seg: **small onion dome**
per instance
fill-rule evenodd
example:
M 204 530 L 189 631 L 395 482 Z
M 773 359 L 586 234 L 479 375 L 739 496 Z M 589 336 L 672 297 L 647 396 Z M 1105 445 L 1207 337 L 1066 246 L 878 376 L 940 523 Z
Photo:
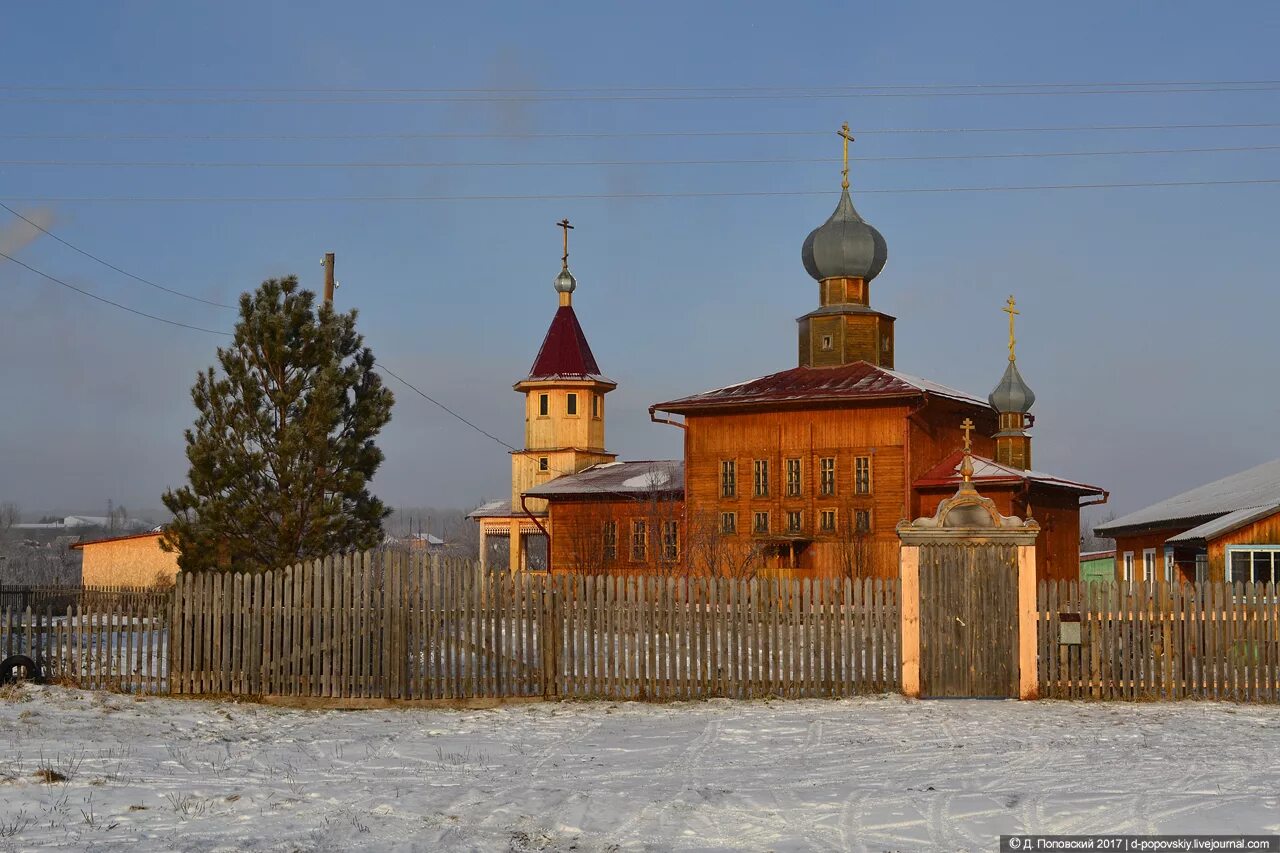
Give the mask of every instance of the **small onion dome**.
M 565 266 L 560 272 L 555 279 L 554 286 L 556 291 L 562 293 L 573 293 L 576 288 L 576 279 Z
M 838 205 L 829 219 L 809 234 L 802 247 L 802 261 L 808 274 L 818 281 L 839 277 L 859 278 L 869 282 L 880 273 L 887 259 L 887 245 L 881 233 L 862 219 L 855 209 L 846 188 L 842 192 Z
M 999 413 L 1015 413 L 1026 414 L 1034 404 L 1035 395 L 1022 378 L 1015 362 L 1011 360 L 999 384 L 990 394 L 989 401 L 992 407 Z

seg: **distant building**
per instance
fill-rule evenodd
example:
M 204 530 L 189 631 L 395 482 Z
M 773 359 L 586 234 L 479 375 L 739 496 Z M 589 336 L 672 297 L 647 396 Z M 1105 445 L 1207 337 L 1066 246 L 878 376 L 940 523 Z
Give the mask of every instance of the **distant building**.
M 58 521 L 33 523 L 20 523 L 12 525 L 16 529 L 59 529 L 108 528 L 114 526 L 121 530 L 133 532 L 149 529 L 154 524 L 141 519 L 133 518 L 122 520 L 118 518 L 114 519 L 103 516 L 87 516 L 71 515 Z
M 1185 492 L 1094 528 L 1097 536 L 1116 539 L 1115 579 L 1123 581 L 1147 580 L 1269 583 L 1280 580 L 1280 477 L 1280 460 L 1275 460 Z
M 82 582 L 85 586 L 103 587 L 112 586 L 146 587 L 172 582 L 179 569 L 177 552 L 164 552 L 160 547 L 161 531 L 157 530 L 144 533 L 100 539 L 77 543 L 70 547 L 83 553 Z

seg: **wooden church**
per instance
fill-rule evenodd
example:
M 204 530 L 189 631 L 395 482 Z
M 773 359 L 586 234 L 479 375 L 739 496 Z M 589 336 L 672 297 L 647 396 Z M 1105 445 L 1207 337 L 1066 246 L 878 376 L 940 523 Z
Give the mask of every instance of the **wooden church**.
M 856 210 L 849 194 L 846 126 L 842 191 L 834 213 L 803 241 L 800 260 L 817 285 L 818 307 L 797 320 L 798 365 L 769 375 L 655 404 L 650 419 L 683 430 L 684 460 L 620 462 L 604 446 L 604 395 L 617 385 L 601 375 L 571 305 L 576 282 L 567 267 L 567 243 L 555 286 L 561 302 L 529 375 L 514 386 L 525 397 L 526 449 L 514 454 L 511 500 L 486 504 L 471 515 L 481 526 L 482 554 L 491 535 L 510 538 L 510 570 L 525 568 L 526 537 L 545 536 L 550 570 L 589 572 L 635 571 L 743 576 L 764 570 L 804 576 L 890 577 L 897 575 L 897 523 L 931 513 L 961 483 L 962 423 L 972 434 L 974 485 L 1004 513 L 1038 520 L 1037 569 L 1042 579 L 1076 579 L 1078 570 L 1080 507 L 1108 499 L 1104 489 L 1032 470 L 1031 437 L 1033 394 L 1016 367 L 1013 298 L 1009 299 L 1009 360 L 1000 382 L 986 399 L 895 370 L 894 318 L 871 307 L 871 285 L 887 262 L 887 241 Z

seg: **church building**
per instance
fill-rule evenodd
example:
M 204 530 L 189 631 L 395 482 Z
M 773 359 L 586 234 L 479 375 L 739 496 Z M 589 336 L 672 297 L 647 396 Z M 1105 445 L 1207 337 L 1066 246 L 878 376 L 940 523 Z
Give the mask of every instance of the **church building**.
M 514 454 L 511 503 L 478 510 L 482 527 L 514 538 L 530 522 L 547 530 L 552 571 L 655 571 L 740 576 L 764 570 L 801 576 L 892 577 L 898 572 L 898 521 L 930 514 L 961 482 L 962 437 L 972 433 L 974 484 L 1004 515 L 1033 516 L 1042 527 L 1037 549 L 1038 576 L 1047 580 L 1079 577 L 1079 507 L 1105 501 L 1108 493 L 1097 487 L 1034 471 L 1031 466 L 1032 393 L 1016 367 L 1013 298 L 1009 299 L 1009 361 L 997 388 L 985 399 L 895 369 L 894 317 L 872 308 L 871 288 L 888 258 L 886 239 L 858 214 L 849 193 L 846 125 L 842 189 L 835 211 L 801 245 L 802 266 L 817 285 L 818 307 L 797 319 L 797 365 L 781 372 L 652 405 L 651 420 L 683 430 L 683 460 L 621 463 L 604 451 L 602 419 L 597 432 L 574 433 L 567 395 L 580 394 L 603 417 L 603 394 L 617 386 L 599 375 L 579 325 L 557 332 L 558 312 L 529 377 L 515 386 L 526 393 L 526 450 L 533 467 Z M 568 297 L 557 279 L 562 311 L 573 317 Z M 562 355 L 544 364 L 549 348 Z M 513 546 L 512 568 L 520 566 Z

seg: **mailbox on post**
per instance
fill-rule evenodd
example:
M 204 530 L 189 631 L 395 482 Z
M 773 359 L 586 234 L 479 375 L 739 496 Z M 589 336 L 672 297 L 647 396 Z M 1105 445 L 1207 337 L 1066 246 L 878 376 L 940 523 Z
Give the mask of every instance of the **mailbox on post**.
M 1060 638 L 1059 643 L 1063 645 L 1081 645 L 1081 613 L 1059 613 Z

